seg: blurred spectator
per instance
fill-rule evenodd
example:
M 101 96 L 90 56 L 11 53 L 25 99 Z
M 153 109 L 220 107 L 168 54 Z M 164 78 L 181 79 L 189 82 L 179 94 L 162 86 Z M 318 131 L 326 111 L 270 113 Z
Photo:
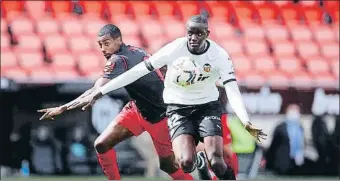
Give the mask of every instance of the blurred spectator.
M 298 105 L 293 104 L 288 106 L 286 112 L 286 116 L 285 121 L 280 124 L 275 128 L 273 136 L 273 140 L 266 154 L 267 164 L 267 168 L 275 171 L 280 174 L 288 174 L 297 172 L 297 168 L 304 163 L 304 131 L 301 124 L 300 119 L 300 109 Z

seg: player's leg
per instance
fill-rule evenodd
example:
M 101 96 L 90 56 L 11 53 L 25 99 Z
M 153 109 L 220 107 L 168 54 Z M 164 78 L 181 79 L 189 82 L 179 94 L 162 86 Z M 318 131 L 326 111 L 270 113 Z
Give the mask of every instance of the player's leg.
M 113 180 L 119 180 L 120 178 L 119 169 L 118 169 L 116 153 L 113 147 L 122 141 L 135 135 L 138 135 L 144 131 L 142 127 L 138 123 L 138 117 L 136 117 L 136 111 L 131 108 L 131 102 L 125 106 L 121 112 L 114 121 L 112 121 L 109 125 L 104 131 L 95 141 L 94 146 L 96 150 L 98 158 L 98 162 L 99 162 L 102 168 L 104 173 L 108 179 Z
M 167 126 L 167 119 L 163 119 L 163 120 L 155 124 L 151 124 L 145 121 L 143 125 L 145 125 L 144 127 L 146 131 L 150 134 L 154 144 L 156 151 L 159 156 L 160 169 L 165 172 L 168 173 L 171 178 L 175 180 L 193 180 L 193 177 L 188 173 L 184 173 L 182 169 L 181 169 L 176 161 L 174 154 L 172 150 L 172 146 L 169 134 L 169 130 Z
M 176 113 L 176 111 L 167 111 L 168 120 L 168 124 L 169 132 L 172 144 L 172 146 L 177 162 L 182 170 L 186 173 L 191 173 L 195 169 L 196 159 L 196 144 L 195 137 L 197 137 L 195 129 L 195 125 L 187 117 Z M 168 110 L 171 110 L 171 108 L 168 107 Z

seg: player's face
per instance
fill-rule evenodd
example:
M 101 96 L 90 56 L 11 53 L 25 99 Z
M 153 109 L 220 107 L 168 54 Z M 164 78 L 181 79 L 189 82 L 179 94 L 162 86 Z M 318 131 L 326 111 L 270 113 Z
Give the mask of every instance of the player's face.
M 114 38 L 109 35 L 105 35 L 98 38 L 98 43 L 105 57 L 108 59 L 110 58 L 112 54 L 114 54 L 118 52 L 121 45 L 121 41 L 120 37 L 116 38 Z
M 209 32 L 205 24 L 201 23 L 189 22 L 187 24 L 187 30 L 188 46 L 190 50 L 190 51 L 194 52 L 199 53 L 204 50 L 204 45 L 205 41 L 209 34 Z

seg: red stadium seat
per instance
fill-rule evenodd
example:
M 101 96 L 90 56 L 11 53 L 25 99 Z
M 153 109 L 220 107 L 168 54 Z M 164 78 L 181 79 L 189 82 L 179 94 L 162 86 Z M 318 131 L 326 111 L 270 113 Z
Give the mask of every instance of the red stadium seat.
M 68 70 L 61 70 L 55 71 L 55 76 L 54 74 L 55 79 L 60 80 L 73 80 L 79 78 L 79 75 L 77 71 L 75 70 L 70 69 Z
M 295 87 L 302 88 L 307 88 L 307 89 L 311 88 L 312 84 L 312 79 L 309 74 L 303 71 L 297 73 L 295 73 L 292 75 L 291 80 L 291 85 Z
M 142 47 L 142 43 L 139 37 L 137 36 L 125 36 L 123 39 L 123 40 L 125 44 L 134 46 L 138 47 Z
M 122 31 L 123 37 L 131 35 L 138 35 L 139 33 L 139 27 L 137 23 L 133 20 L 132 20 L 125 16 L 115 16 L 114 20 L 113 18 L 113 23 L 119 27 Z M 116 19 L 117 17 L 117 21 Z
M 89 72 L 86 72 L 85 76 L 89 79 L 92 80 L 97 80 L 101 75 L 102 77 L 103 72 L 102 69 L 96 69 L 98 70 L 93 70 Z
M 2 71 L 4 69 L 14 68 L 18 66 L 18 62 L 16 57 L 14 53 L 10 51 L 6 51 L 8 52 L 1 52 L 1 67 Z
M 16 50 L 21 51 L 32 51 L 39 52 L 43 50 L 42 47 L 42 42 L 40 38 L 38 36 L 34 35 L 23 35 L 21 36 L 17 36 L 18 43 L 19 43 L 15 48 Z
M 228 52 L 232 57 L 238 55 L 243 55 L 244 53 L 243 45 L 242 44 L 240 40 L 238 39 L 231 39 L 227 41 L 221 41 L 219 42 L 220 46 L 221 46 L 228 51 Z
M 263 30 L 262 26 L 255 24 L 249 24 L 241 29 L 243 29 L 243 31 L 245 39 L 250 40 L 264 40 L 265 36 L 264 30 Z
M 265 73 L 270 72 L 272 72 L 276 70 L 275 63 L 274 59 L 270 56 L 266 56 L 258 57 L 260 56 L 256 56 L 252 58 L 252 60 L 254 63 L 254 67 L 256 71 Z
M 323 74 L 314 75 L 313 78 L 313 83 L 318 87 L 331 88 L 335 88 L 339 86 L 339 80 L 336 80 L 334 76 L 332 74 L 328 73 L 325 73 Z
M 80 53 L 92 51 L 92 48 L 90 39 L 85 36 L 76 36 L 71 38 L 70 38 L 68 43 L 69 45 L 70 50 L 74 53 Z
M 51 54 L 62 52 L 66 52 L 67 50 L 67 45 L 66 41 L 64 37 L 60 35 L 50 35 L 52 36 L 47 36 L 44 40 L 44 45 L 47 53 L 51 56 L 53 55 Z
M 190 0 L 188 1 L 183 1 L 177 0 L 176 2 L 180 12 L 184 21 L 188 20 L 190 17 L 196 14 L 199 14 L 200 12 L 199 6 L 197 1 Z
M 339 43 L 332 42 L 330 43 L 320 45 L 322 55 L 326 58 L 330 58 L 328 59 L 334 58 L 338 58 L 339 60 Z
M 313 39 L 313 35 L 311 31 L 308 26 L 304 25 L 298 25 L 300 26 L 295 26 L 290 28 L 290 31 L 292 39 L 297 42 L 304 41 L 311 41 Z
M 102 65 L 101 61 L 96 54 L 92 53 L 93 52 L 89 52 L 87 53 L 79 54 L 78 57 L 78 66 L 79 70 L 82 74 L 86 74 L 87 71 L 96 70 L 102 68 L 103 68 Z
M 285 74 L 281 72 L 277 71 L 272 71 L 274 72 L 268 72 L 266 76 L 265 76 L 267 81 L 271 87 L 276 88 L 287 88 L 285 87 L 289 86 L 289 77 Z
M 254 87 L 260 87 L 264 85 L 265 83 L 265 78 L 263 74 L 255 71 L 251 71 L 244 75 L 244 81 L 247 86 Z
M 151 2 L 154 8 L 155 8 L 157 12 L 159 17 L 166 16 L 170 16 L 174 15 L 175 11 L 175 3 L 172 1 L 150 1 L 150 4 Z
M 1 34 L 6 33 L 7 33 L 8 27 L 8 25 L 6 19 L 2 18 L 1 18 L 0 22 L 1 20 L 0 26 L 1 24 Z
M 68 14 L 72 12 L 72 2 L 70 1 L 47 1 L 48 5 L 49 9 L 50 7 L 55 17 L 64 16 L 66 14 Z
M 244 74 L 249 72 L 253 70 L 252 60 L 251 62 L 247 56 L 242 56 L 238 55 L 240 56 L 233 56 L 232 58 L 235 69 L 236 74 L 237 73 Z
M 45 1 L 25 1 L 25 9 L 28 14 L 32 20 L 33 19 L 36 20 L 41 18 L 45 16 L 47 6 Z
M 288 40 L 289 38 L 289 33 L 285 26 L 283 26 L 275 24 L 267 24 L 269 25 L 264 25 L 264 27 L 267 39 L 272 42 L 282 41 L 284 40 Z
M 62 31 L 64 35 L 71 37 L 75 36 L 76 35 L 82 35 L 83 33 L 83 25 L 80 21 L 74 20 L 66 20 L 62 22 L 60 22 Z
M 257 56 L 264 56 L 268 54 L 269 53 L 269 49 L 266 42 L 264 41 L 256 40 L 258 41 L 249 41 L 245 40 L 243 44 L 244 44 L 245 48 L 246 51 L 248 55 L 256 57 Z
M 89 21 L 84 24 L 84 29 L 86 34 L 90 36 L 97 36 L 97 35 L 99 31 L 106 23 L 105 21 Z
M 10 49 L 11 47 L 10 37 L 9 36 L 5 34 L 1 34 L 1 42 L 0 40 L 1 44 L 1 53 L 6 50 Z
M 185 36 L 186 34 L 185 28 L 184 27 L 183 29 L 184 25 L 181 21 L 172 19 L 174 20 L 169 20 L 163 23 L 162 26 L 164 27 L 164 31 L 165 31 L 167 36 L 169 39 L 173 39 Z
M 311 41 L 307 41 L 303 42 L 298 42 L 296 43 L 298 54 L 299 52 L 300 57 L 307 59 L 314 56 L 318 56 L 320 55 L 319 48 L 316 43 L 315 43 Z
M 110 13 L 111 13 L 111 17 L 123 15 L 127 13 L 128 7 L 127 1 L 106 1 L 107 6 Z
M 277 56 L 278 58 L 277 63 L 278 61 L 278 66 L 281 71 L 292 75 L 297 72 L 301 71 L 302 69 L 301 61 L 294 56 L 292 57 L 287 57 Z
M 163 28 L 161 23 L 157 20 L 153 19 L 149 19 L 147 22 L 149 23 L 141 22 L 139 22 L 140 29 L 143 35 L 147 40 L 151 40 L 160 36 L 163 36 Z M 151 30 L 153 31 L 150 31 Z
M 134 13 L 135 17 L 138 18 L 140 16 L 150 15 L 151 13 L 151 2 L 149 1 L 128 1 L 130 2 L 129 4 Z
M 338 23 L 339 21 L 339 1 L 324 1 L 324 6 L 327 12 L 329 12 L 332 18 L 334 23 Z
M 252 22 L 256 16 L 256 10 L 254 6 L 251 2 L 247 1 L 230 1 L 230 4 L 233 9 L 232 11 L 235 13 L 236 18 L 238 22 L 238 24 L 241 24 L 243 22 Z
M 36 29 L 38 34 L 44 37 L 49 35 L 58 34 L 59 32 L 59 25 L 57 21 L 56 21 L 52 18 L 45 18 L 36 22 Z
M 19 52 L 18 59 L 19 63 L 21 68 L 23 68 L 27 70 L 32 70 L 43 66 L 44 65 L 44 61 L 43 56 L 41 52 Z
M 295 48 L 295 44 L 289 41 L 281 41 L 279 42 L 274 42 L 272 43 L 273 53 L 276 57 L 285 56 L 295 56 L 296 51 Z
M 262 24 L 270 23 L 274 22 L 278 22 L 278 19 L 280 15 L 279 12 L 280 12 L 278 7 L 275 3 L 266 1 L 253 1 L 253 2 L 257 10 L 258 14 L 259 18 L 260 17 Z M 260 2 L 258 3 L 254 3 L 255 2 Z
M 333 75 L 338 79 L 339 79 L 339 70 L 340 64 L 339 66 L 339 61 L 335 61 L 331 63 L 331 67 Z
M 227 40 L 235 37 L 235 30 L 233 26 L 227 23 L 222 21 L 216 20 L 217 21 L 212 21 L 208 22 L 210 23 L 209 27 L 210 26 L 211 35 L 218 39 L 223 40 Z M 182 29 L 184 29 L 183 27 Z
M 27 73 L 26 71 L 20 68 L 11 68 L 13 69 L 4 70 L 6 71 L 1 71 L 2 76 L 12 79 L 17 80 L 21 80 L 26 79 L 28 74 Z
M 154 53 L 166 44 L 169 43 L 165 37 L 160 37 L 153 39 L 150 43 L 149 41 L 148 47 L 148 51 L 149 49 L 148 53 L 152 54 Z
M 91 16 L 101 17 L 104 13 L 104 1 L 90 1 L 80 0 L 80 5 L 81 5 L 83 9 L 83 13 L 88 15 L 91 14 Z
M 4 13 L 7 19 L 10 20 L 14 17 L 15 17 L 22 13 L 23 9 L 24 6 L 23 1 L 1 1 L 1 11 L 5 10 L 4 11 Z
M 340 36 L 339 27 L 337 26 L 333 26 L 333 31 L 336 37 L 337 42 L 339 42 Z
M 53 80 L 55 80 L 54 71 L 51 69 L 45 66 L 43 67 L 41 67 L 37 69 L 32 70 L 29 74 L 31 75 L 29 76 L 32 80 L 37 81 L 41 81 L 45 82 L 45 81 L 50 83 Z
M 16 17 L 18 18 L 13 18 L 10 25 L 13 33 L 15 35 L 33 34 L 34 32 L 34 26 L 31 20 L 27 18 L 23 17 Z
M 322 44 L 335 41 L 336 40 L 336 36 L 335 36 L 333 31 L 329 26 L 323 25 L 319 25 L 315 26 L 312 26 L 313 34 L 314 32 L 314 37 L 318 43 Z
M 68 53 L 65 52 L 65 53 L 54 54 L 51 58 L 52 60 L 52 66 L 55 70 L 59 71 L 60 70 L 67 70 L 71 69 L 72 70 L 76 67 L 77 63 L 72 54 Z
M 320 57 L 315 57 L 308 59 L 306 62 L 307 68 L 310 73 L 316 75 L 325 73 L 329 73 L 329 71 L 330 71 L 328 62 L 323 59 Z
M 304 6 L 302 6 L 302 11 L 304 14 L 304 18 L 308 24 L 319 24 L 323 23 L 323 13 L 321 8 L 317 2 L 316 4 L 314 0 L 314 5 Z M 312 0 L 311 2 L 313 2 Z
M 208 19 L 218 19 L 224 21 L 229 21 L 232 14 L 232 11 L 230 7 L 230 3 L 227 1 L 219 1 L 211 0 L 209 1 L 204 1 L 203 4 L 205 8 L 209 13 L 210 16 L 212 16 Z
M 297 22 L 303 19 L 303 13 L 299 4 L 289 3 L 286 4 L 281 6 L 280 7 L 280 12 L 283 19 L 286 24 L 289 24 L 291 22 Z

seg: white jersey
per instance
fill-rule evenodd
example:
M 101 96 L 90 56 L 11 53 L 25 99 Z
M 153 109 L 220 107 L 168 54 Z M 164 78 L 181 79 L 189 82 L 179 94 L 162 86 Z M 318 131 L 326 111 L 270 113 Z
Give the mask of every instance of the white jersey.
M 178 58 L 183 57 L 188 57 L 194 61 L 201 75 L 197 76 L 193 84 L 189 86 L 183 87 L 178 85 L 170 79 L 171 75 L 165 75 L 163 98 L 165 103 L 170 104 L 195 105 L 202 104 L 218 100 L 219 96 L 219 92 L 216 86 L 216 81 L 220 79 L 224 84 L 235 79 L 234 71 L 232 62 L 227 52 L 221 47 L 213 41 L 208 39 L 208 46 L 207 51 L 199 55 L 196 55 L 189 52 L 187 45 L 187 37 L 179 38 L 163 47 L 152 56 L 149 60 L 154 69 L 158 69 L 167 64 L 168 69 L 167 74 L 171 74 L 171 70 L 174 69 L 172 62 Z

